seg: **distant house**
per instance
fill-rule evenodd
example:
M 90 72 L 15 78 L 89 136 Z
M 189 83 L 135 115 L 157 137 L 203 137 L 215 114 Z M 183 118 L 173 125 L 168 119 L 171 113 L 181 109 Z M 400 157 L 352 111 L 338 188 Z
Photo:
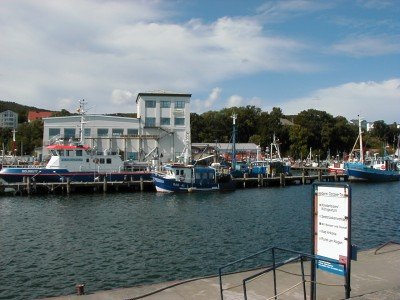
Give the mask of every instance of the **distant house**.
M 10 110 L 7 110 L 0 113 L 0 127 L 3 128 L 13 128 L 13 129 L 17 128 L 18 124 L 18 114 Z
M 34 120 L 46 118 L 51 117 L 51 116 L 53 113 L 52 112 L 42 111 L 29 111 L 28 114 L 28 122 L 34 121 Z

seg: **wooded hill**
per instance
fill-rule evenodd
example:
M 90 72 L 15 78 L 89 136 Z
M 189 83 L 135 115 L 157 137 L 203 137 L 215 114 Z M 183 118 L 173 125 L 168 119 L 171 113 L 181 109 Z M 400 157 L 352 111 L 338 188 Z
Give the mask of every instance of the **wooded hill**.
M 22 105 L 14 102 L 2 101 L 0 99 L 0 112 L 7 111 L 5 110 L 10 110 L 16 113 L 18 113 L 18 122 L 20 123 L 27 122 L 27 120 L 28 112 L 33 110 L 36 111 L 50 111 L 48 110 L 30 106 Z

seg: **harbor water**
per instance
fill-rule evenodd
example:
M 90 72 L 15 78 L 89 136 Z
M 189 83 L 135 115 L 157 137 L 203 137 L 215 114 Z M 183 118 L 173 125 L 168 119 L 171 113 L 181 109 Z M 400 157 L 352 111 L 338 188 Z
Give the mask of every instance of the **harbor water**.
M 311 185 L 278 188 L 244 189 L 229 193 L 187 194 L 159 194 L 151 192 L 121 193 L 110 194 L 54 195 L 23 197 L 0 196 L 0 299 L 31 299 L 70 294 L 74 294 L 76 284 L 85 284 L 85 292 L 89 292 L 216 274 L 218 267 L 267 247 L 278 246 L 306 252 L 310 252 L 311 220 Z M 400 182 L 377 184 L 352 184 L 352 242 L 362 249 L 370 248 L 391 240 L 400 241 Z

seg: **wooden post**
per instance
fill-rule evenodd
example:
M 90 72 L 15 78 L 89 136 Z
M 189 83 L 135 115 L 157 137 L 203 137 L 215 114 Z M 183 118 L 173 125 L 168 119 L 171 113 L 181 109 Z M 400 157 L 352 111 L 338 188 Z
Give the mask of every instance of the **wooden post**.
M 141 175 L 140 180 L 140 191 L 144 191 L 144 185 L 143 178 Z
M 320 170 L 318 170 L 318 181 L 320 181 L 321 183 L 322 179 L 322 171 Z
M 70 186 L 70 179 L 68 176 L 67 180 L 66 187 L 67 194 L 69 195 L 71 191 Z
M 246 188 L 246 179 L 248 174 L 246 173 L 244 173 L 243 178 L 243 188 Z
M 264 187 L 264 174 L 261 174 L 261 187 Z
M 104 176 L 103 181 L 103 192 L 106 193 L 107 191 L 107 181 L 106 176 Z
M 26 186 L 26 190 L 28 195 L 30 195 L 31 191 L 30 187 L 31 183 L 31 178 L 29 177 L 27 177 Z
M 338 181 L 337 173 L 335 171 L 334 176 L 334 180 L 335 182 Z
M 305 182 L 305 173 L 303 169 L 302 176 L 302 183 L 304 186 Z
M 280 186 L 283 187 L 285 186 L 285 174 L 284 173 L 280 173 Z
M 260 174 L 262 173 L 258 174 L 258 187 L 262 186 L 261 185 L 261 180 L 262 174 Z

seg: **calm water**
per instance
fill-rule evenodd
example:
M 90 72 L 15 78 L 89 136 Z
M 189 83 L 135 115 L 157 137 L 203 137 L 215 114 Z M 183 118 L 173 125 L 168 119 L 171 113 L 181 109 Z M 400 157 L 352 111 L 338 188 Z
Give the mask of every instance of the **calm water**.
M 153 193 L 111 194 L 28 197 L 0 197 L 0 299 L 28 299 L 74 293 L 76 283 L 84 283 L 87 292 L 216 274 L 219 266 L 267 247 L 278 246 L 309 252 L 310 236 L 310 201 L 311 185 L 280 188 L 238 190 L 232 193 L 161 195 Z M 361 248 L 369 248 L 391 240 L 400 241 L 400 182 L 379 184 L 352 184 L 353 198 L 353 242 Z

